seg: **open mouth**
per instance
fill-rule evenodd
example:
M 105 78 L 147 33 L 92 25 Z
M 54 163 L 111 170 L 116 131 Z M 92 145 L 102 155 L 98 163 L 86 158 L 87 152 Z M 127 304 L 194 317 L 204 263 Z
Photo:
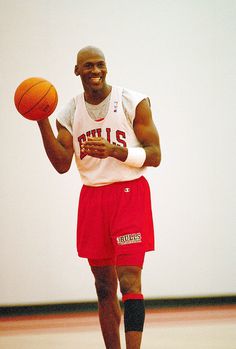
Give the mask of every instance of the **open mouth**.
M 102 80 L 102 78 L 100 77 L 92 77 L 91 76 L 90 81 L 95 84 L 99 84 Z

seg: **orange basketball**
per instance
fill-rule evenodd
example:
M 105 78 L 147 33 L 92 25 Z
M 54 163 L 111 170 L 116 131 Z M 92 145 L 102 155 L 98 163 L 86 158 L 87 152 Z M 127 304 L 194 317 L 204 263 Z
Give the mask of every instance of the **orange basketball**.
M 48 81 L 42 78 L 35 77 L 31 77 L 23 81 L 17 88 L 15 92 L 14 99 L 15 104 L 16 108 L 21 115 L 28 119 L 38 121 L 46 118 L 51 115 L 57 106 L 58 98 L 57 92 L 54 86 Z

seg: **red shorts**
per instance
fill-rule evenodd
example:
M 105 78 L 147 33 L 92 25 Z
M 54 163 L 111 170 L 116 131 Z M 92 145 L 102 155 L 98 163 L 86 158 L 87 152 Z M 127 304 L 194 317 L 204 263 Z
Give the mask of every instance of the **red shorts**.
M 143 267 L 145 252 L 141 252 L 141 253 L 122 255 L 114 256 L 113 258 L 107 259 L 92 259 L 90 258 L 88 259 L 90 266 L 100 267 L 107 266 L 137 266 L 141 268 Z
M 81 190 L 78 211 L 77 238 L 77 248 L 79 256 L 91 259 L 113 259 L 121 255 L 128 255 L 143 254 L 147 251 L 154 250 L 154 235 L 149 186 L 147 180 L 143 177 L 131 181 L 119 182 L 99 187 L 83 186 Z

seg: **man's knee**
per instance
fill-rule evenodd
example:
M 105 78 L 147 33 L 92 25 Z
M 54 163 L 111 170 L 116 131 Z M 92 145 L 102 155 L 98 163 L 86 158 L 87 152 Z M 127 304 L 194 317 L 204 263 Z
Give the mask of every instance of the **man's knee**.
M 136 267 L 121 267 L 117 268 L 120 286 L 120 290 L 122 294 L 123 295 L 131 293 L 140 293 L 141 291 L 141 272 L 140 268 Z
M 120 279 L 120 290 L 122 294 L 122 295 L 133 292 L 135 292 L 137 291 L 133 289 L 136 289 L 135 284 L 136 284 L 132 277 L 131 277 L 128 275 L 122 275 Z
M 98 298 L 99 302 L 112 299 L 116 297 L 117 289 L 117 280 L 116 273 L 109 268 L 92 268 L 92 271 L 94 275 L 95 279 L 95 283 L 96 291 Z
M 95 282 L 96 291 L 99 301 L 104 301 L 109 299 L 113 299 L 116 295 L 116 292 L 117 288 L 110 284 L 105 281 L 98 280 L 96 281 Z

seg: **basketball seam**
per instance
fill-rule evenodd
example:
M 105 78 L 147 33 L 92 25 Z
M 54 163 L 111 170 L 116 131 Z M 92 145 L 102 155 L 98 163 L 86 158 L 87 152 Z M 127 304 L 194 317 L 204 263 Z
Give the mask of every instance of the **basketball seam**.
M 42 80 L 36 83 L 32 86 L 29 87 L 24 93 L 21 97 L 18 103 L 17 109 L 18 109 L 22 100 L 26 93 L 34 87 L 40 84 L 41 83 L 47 82 L 44 80 Z
M 54 85 L 50 85 L 50 86 L 46 92 L 36 104 L 33 104 L 35 105 L 26 112 L 23 114 L 25 115 L 34 109 L 44 98 L 48 93 L 53 86 Z

